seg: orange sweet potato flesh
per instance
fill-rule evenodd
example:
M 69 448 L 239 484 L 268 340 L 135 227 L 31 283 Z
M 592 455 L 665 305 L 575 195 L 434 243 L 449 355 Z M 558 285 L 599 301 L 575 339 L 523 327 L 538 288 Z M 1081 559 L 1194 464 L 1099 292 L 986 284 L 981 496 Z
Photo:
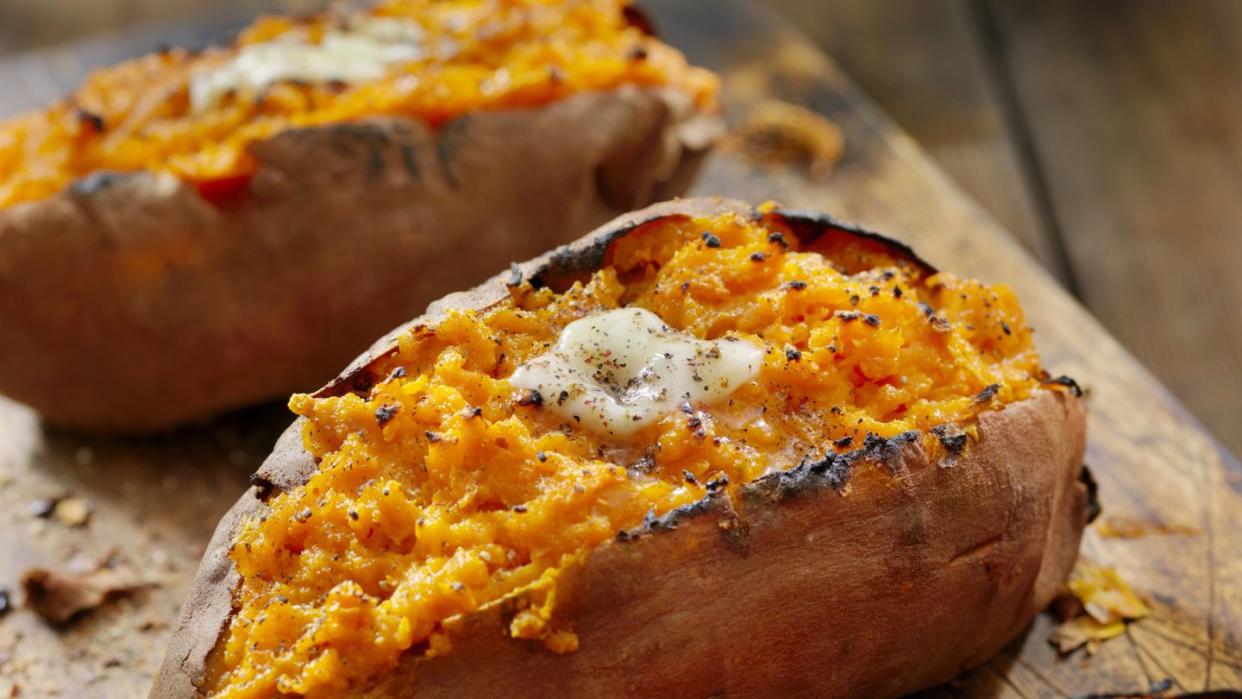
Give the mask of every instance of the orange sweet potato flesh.
M 603 548 L 559 580 L 556 621 L 571 623 L 579 639 L 577 652 L 558 655 L 506 637 L 504 604 L 465 617 L 452 631 L 453 652 L 436 658 L 409 656 L 365 695 L 437 697 L 474 696 L 757 696 L 894 697 L 941 683 L 995 655 L 1058 593 L 1076 558 L 1087 496 L 1077 478 L 1084 421 L 1081 402 L 1063 393 L 1046 393 L 981 417 L 978 443 L 970 455 L 952 468 L 944 468 L 917 446 L 908 446 L 855 474 L 845 497 L 816 477 L 771 478 L 747 488 L 737 510 L 718 497 L 699 512 L 676 518 L 676 527 Z
M 44 198 L 95 172 L 167 171 L 217 198 L 253 174 L 259 162 L 249 147 L 287 131 L 382 117 L 409 117 L 437 128 L 465 114 L 541 107 L 574 94 L 611 91 L 626 86 L 649 88 L 670 87 L 699 108 L 713 109 L 718 81 L 709 71 L 688 66 L 679 51 L 653 38 L 624 0 L 594 0 L 566 3 L 555 0 L 379 0 L 368 3 L 341 4 L 301 17 L 264 16 L 247 27 L 232 44 L 196 52 L 172 48 L 92 72 L 71 95 L 39 111 L 0 121 L 0 208 Z M 195 80 L 222 68 L 248 48 L 277 41 L 312 42 L 339 30 L 365 32 L 368 22 L 389 23 L 387 31 L 413 31 L 405 45 L 415 54 L 391 64 L 383 74 L 357 81 L 278 81 L 261 87 L 237 86 L 206 106 L 193 102 Z
M 623 212 L 682 192 L 721 129 L 713 75 L 688 65 L 675 50 L 626 26 L 620 2 L 603 1 L 573 6 L 580 15 L 598 6 L 603 48 L 572 32 L 551 47 L 521 39 L 513 51 L 465 65 L 437 66 L 445 81 L 415 80 L 455 99 L 420 93 L 384 102 L 399 78 L 344 89 L 280 84 L 276 88 L 314 93 L 318 112 L 271 104 L 258 111 L 230 101 L 205 117 L 152 118 L 185 109 L 185 83 L 197 62 L 227 59 L 227 48 L 196 58 L 150 57 L 142 60 L 177 64 L 144 73 L 143 61 L 93 77 L 75 99 L 0 128 L 0 189 L 36 177 L 0 200 L 0 393 L 33 407 L 50 423 L 99 431 L 138 433 L 163 430 L 321 384 L 378 336 L 445 293 L 475 284 L 510 261 L 537 254 Z M 554 49 L 567 61 L 576 50 L 602 52 L 608 59 L 563 71 L 553 89 L 482 95 L 468 79 L 493 60 L 532 81 L 539 51 Z M 102 134 L 78 134 L 94 146 L 56 135 L 76 104 L 93 104 L 109 125 Z M 524 0 L 496 0 L 512 10 L 505 20 L 520 27 Z M 203 120 L 228 121 L 228 137 L 204 131 Z M 151 131 L 176 130 L 177 138 L 149 138 Z M 557 4 L 531 0 L 545 15 Z M 635 47 L 644 48 L 641 60 L 624 58 Z M 157 109 L 143 101 L 167 94 Z M 134 95 L 133 111 L 119 109 Z
M 1086 412 L 1075 390 L 1036 381 L 1024 399 L 991 403 L 972 420 L 970 446 L 954 458 L 925 433 L 873 438 L 821 461 L 807 460 L 631 525 L 559 570 L 547 626 L 576 633 L 577 647 L 511 637 L 519 611 L 546 604 L 546 590 L 527 588 L 443 621 L 432 643 L 413 646 L 384 671 L 348 686 L 348 693 L 375 696 L 492 696 L 745 695 L 895 696 L 944 681 L 991 656 L 1055 595 L 1071 568 L 1088 511 L 1088 490 L 1081 481 Z M 222 521 L 209 547 L 151 696 L 189 698 L 219 687 L 223 642 L 228 636 L 242 586 L 233 545 L 252 536 L 260 517 L 274 517 L 320 469 L 303 443 L 304 418 L 288 430 L 256 476 L 256 484 Z M 381 382 L 400 352 L 397 340 L 438 326 L 452 311 L 494 309 L 511 297 L 514 276 L 558 287 L 616 261 L 626 239 L 654 223 L 733 214 L 746 218 L 761 214 L 739 202 L 689 199 L 663 204 L 622 217 L 566 247 L 532 260 L 468 292 L 448 296 L 374 346 L 314 399 L 329 400 Z M 849 267 L 879 255 L 928 276 L 935 272 L 904 246 L 820 215 L 766 208 L 761 215 Z

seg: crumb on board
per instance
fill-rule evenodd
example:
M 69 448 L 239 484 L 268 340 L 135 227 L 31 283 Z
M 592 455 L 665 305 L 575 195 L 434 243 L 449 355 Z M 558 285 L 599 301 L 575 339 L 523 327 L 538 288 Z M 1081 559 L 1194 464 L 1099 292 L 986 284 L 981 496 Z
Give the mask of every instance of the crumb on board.
M 764 100 L 751 109 L 739 125 L 733 130 L 731 145 L 756 163 L 771 166 L 790 166 L 800 169 L 813 178 L 825 177 L 831 173 L 843 154 L 845 144 L 841 129 L 822 115 L 800 106 L 776 100 Z
M 1049 641 L 1063 654 L 1068 654 L 1085 645 L 1088 654 L 1093 654 L 1102 642 L 1123 634 L 1128 623 L 1147 616 L 1150 612 L 1148 606 L 1120 576 L 1116 570 L 1080 559 L 1071 574 L 1067 591 L 1053 602 L 1054 610 L 1061 620 L 1050 636 Z
M 83 498 L 65 494 L 52 497 L 37 498 L 27 503 L 27 511 L 30 517 L 37 519 L 54 519 L 61 524 L 68 527 L 82 527 L 87 524 L 94 509 L 91 503 Z
M 1117 515 L 1105 517 L 1094 525 L 1095 531 L 1102 537 L 1108 539 L 1136 539 L 1154 535 L 1195 536 L 1202 532 L 1196 527 L 1184 524 Z
M 51 498 L 37 498 L 30 501 L 27 506 L 28 513 L 31 517 L 39 519 L 50 517 L 54 511 L 56 500 Z
M 55 569 L 38 566 L 26 569 L 21 576 L 21 584 L 24 594 L 24 606 L 32 610 L 45 620 L 55 625 L 66 624 L 82 613 L 98 607 L 109 601 L 131 593 L 148 585 L 133 572 L 107 559 L 91 568 L 84 570 L 76 570 L 69 566 L 64 569 Z
M 58 522 L 69 527 L 81 527 L 86 525 L 92 512 L 92 505 L 86 500 L 79 497 L 68 497 L 57 501 L 53 509 L 52 514 Z

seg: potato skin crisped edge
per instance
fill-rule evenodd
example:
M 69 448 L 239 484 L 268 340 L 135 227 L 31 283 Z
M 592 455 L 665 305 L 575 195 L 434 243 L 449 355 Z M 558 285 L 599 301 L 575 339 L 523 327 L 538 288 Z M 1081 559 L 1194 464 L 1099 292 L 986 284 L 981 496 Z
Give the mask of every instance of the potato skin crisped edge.
M 555 618 L 574 628 L 582 642 L 577 652 L 558 656 L 505 634 L 515 600 L 503 599 L 446 623 L 454 652 L 434 659 L 407 653 L 395 670 L 360 691 L 369 696 L 453 696 L 663 693 L 772 696 L 811 689 L 833 696 L 896 696 L 950 679 L 994 654 L 1052 599 L 1070 572 L 1091 505 L 1084 475 L 1085 407 L 1078 393 L 1056 384 L 1033 397 L 980 415 L 978 443 L 948 466 L 927 453 L 914 433 L 870 440 L 857 450 L 763 477 L 743 487 L 734 502 L 718 492 L 619 535 L 560 576 Z M 246 519 L 261 515 L 271 494 L 303 484 L 317 466 L 301 445 L 301 418 L 282 435 L 247 492 L 222 520 L 206 552 L 150 696 L 160 699 L 199 696 L 207 659 L 227 626 L 239 577 L 227 551 Z M 434 325 L 450 309 L 484 310 L 503 300 L 515 275 L 539 284 L 599 268 L 610 243 L 647 223 L 666 217 L 760 213 L 741 202 L 712 198 L 666 202 L 620 217 L 577 241 L 509 269 L 470 291 L 450 294 L 376 343 L 315 396 L 339 395 L 374 382 L 368 366 L 391 351 L 398 335 Z M 861 236 L 884 244 L 904 261 L 935 272 L 906 246 L 826 216 L 776 208 L 765 215 L 778 217 L 800 237 Z
M 631 87 L 576 94 L 541 108 L 472 114 L 435 129 L 410 118 L 385 118 L 287 131 L 252 147 L 259 164 L 247 191 L 232 201 L 210 203 L 191 185 L 167 173 L 98 173 L 47 199 L 0 209 L 0 393 L 33 407 L 49 423 L 92 431 L 136 434 L 160 431 L 320 385 L 372 340 L 443 294 L 484 280 L 498 268 L 567 241 L 618 214 L 683 192 L 723 127 L 718 114 L 699 111 L 682 92 Z

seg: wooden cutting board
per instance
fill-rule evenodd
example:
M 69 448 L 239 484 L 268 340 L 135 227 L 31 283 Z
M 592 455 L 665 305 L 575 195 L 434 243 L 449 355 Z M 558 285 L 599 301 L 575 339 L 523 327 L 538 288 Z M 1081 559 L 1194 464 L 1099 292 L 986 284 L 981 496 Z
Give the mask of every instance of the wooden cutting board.
M 1148 373 L 900 132 L 861 95 L 827 57 L 761 7 L 738 0 L 649 2 L 664 37 L 724 76 L 729 117 L 733 126 L 747 122 L 756 106 L 771 99 L 808 106 L 842 127 L 846 154 L 833 173 L 812 175 L 798 165 L 757 165 L 733 143 L 711 157 L 694 192 L 823 209 L 903 238 L 941 269 L 1014 285 L 1024 303 L 1049 370 L 1075 376 L 1089 390 L 1090 420 L 1088 462 L 1099 481 L 1104 515 L 1085 537 L 1083 556 L 1114 567 L 1149 601 L 1155 612 L 1094 653 L 1060 657 L 1047 641 L 1054 621 L 1044 614 L 999 656 L 930 696 L 1047 697 L 1142 691 L 1167 679 L 1175 691 L 1242 687 L 1242 469 Z M 135 696 L 146 692 L 201 552 L 219 515 L 234 501 L 290 416 L 279 404 L 250 409 L 205 426 L 145 441 L 91 437 L 43 428 L 28 410 L 0 399 L 0 588 L 14 590 L 18 576 L 30 565 L 78 565 L 115 555 L 124 567 L 136 569 L 148 587 L 103 606 L 64 629 L 52 629 L 29 611 L 12 611 L 0 617 L 0 696 Z M 89 67 L 143 52 L 162 42 L 201 43 L 235 24 L 233 17 L 133 33 L 0 62 L 0 115 L 35 107 L 70 88 Z M 43 499 L 78 496 L 92 507 L 83 527 L 35 515 Z

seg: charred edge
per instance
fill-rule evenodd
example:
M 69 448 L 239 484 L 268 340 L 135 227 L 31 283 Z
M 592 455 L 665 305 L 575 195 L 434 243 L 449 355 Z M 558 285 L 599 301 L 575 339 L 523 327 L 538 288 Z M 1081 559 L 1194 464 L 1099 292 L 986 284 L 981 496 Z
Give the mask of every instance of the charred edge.
M 825 484 L 835 490 L 840 490 L 848 480 L 852 466 L 852 461 L 839 455 L 834 455 L 820 459 L 805 458 L 794 467 L 786 471 L 765 475 L 748 484 L 743 491 L 746 495 L 773 502 L 792 497 L 817 485 Z
M 334 147 L 344 153 L 353 153 L 360 149 L 365 150 L 365 164 L 363 171 L 369 180 L 378 180 L 386 169 L 385 151 L 390 147 L 392 141 L 387 132 L 379 126 L 366 124 L 346 124 L 334 125 L 331 131 Z
M 780 488 L 783 494 L 796 491 L 799 485 L 799 480 L 806 477 L 796 472 L 800 468 L 805 469 L 807 474 L 819 476 L 834 490 L 839 490 L 844 487 L 851 473 L 854 459 L 847 456 L 833 454 L 818 460 L 805 461 L 792 471 L 780 474 L 779 479 Z
M 895 470 L 901 457 L 902 450 L 905 445 L 917 442 L 922 433 L 916 430 L 911 430 L 887 439 L 868 433 L 864 441 L 864 445 L 861 450 L 864 459 L 878 463 L 887 467 L 891 470 Z
M 506 281 L 506 286 L 512 288 L 521 286 L 523 282 L 523 274 L 520 266 L 516 263 L 511 263 L 509 271 L 509 277 Z
M 603 266 L 607 252 L 612 243 L 641 227 L 660 220 L 692 218 L 690 213 L 661 213 L 625 222 L 582 245 L 565 245 L 553 252 L 546 261 L 527 276 L 534 288 L 556 285 L 554 280 L 559 276 L 594 272 Z M 778 210 L 777 215 L 803 243 L 813 241 L 829 230 L 878 242 L 893 250 L 898 256 L 919 268 L 925 274 L 934 274 L 938 270 L 917 255 L 908 245 L 855 225 L 841 222 L 826 214 L 811 211 L 789 210 Z M 797 284 L 792 288 L 804 288 L 805 284 Z
M 249 483 L 256 488 L 255 496 L 260 501 L 266 503 L 273 494 L 276 488 L 275 484 L 258 473 L 253 473 L 249 478 Z
M 372 141 L 367 144 L 367 158 L 365 171 L 369 180 L 377 180 L 381 178 L 386 168 L 386 162 L 383 149 L 379 143 Z
M 637 228 L 639 224 L 621 228 L 595 239 L 583 247 L 562 246 L 555 251 L 548 262 L 542 266 L 533 276 L 546 283 L 549 277 L 554 275 L 593 272 L 601 267 L 608 248 L 611 243 Z
M 399 412 L 400 404 L 386 404 L 376 409 L 374 414 L 378 426 L 382 428 Z
M 369 368 L 363 368 L 351 376 L 349 380 L 349 384 L 352 392 L 365 395 L 371 390 L 375 383 L 374 378 Z
M 89 196 L 103 191 L 123 182 L 130 174 L 110 171 L 96 171 L 71 183 L 69 189 L 73 194 L 81 196 Z
M 416 153 L 412 144 L 408 143 L 402 143 L 400 147 L 400 152 L 402 164 L 405 170 L 411 179 L 416 181 L 421 179 L 420 171 Z
M 658 532 L 674 530 L 685 519 L 708 513 L 723 507 L 727 508 L 727 496 L 722 492 L 718 491 L 709 493 L 698 501 L 676 508 L 660 516 L 656 516 L 653 512 L 649 512 L 644 516 L 643 523 L 637 527 L 632 529 L 619 531 L 615 537 L 618 542 L 626 542 L 636 540 L 644 536 Z
M 1041 380 L 1041 385 L 1059 385 L 1068 388 L 1075 397 L 1082 397 L 1084 392 L 1080 385 L 1072 378 L 1066 375 L 1048 378 Z
M 436 156 L 445 180 L 451 189 L 458 189 L 460 184 L 453 167 L 453 163 L 464 140 L 465 133 L 471 121 L 471 117 L 467 114 L 450 121 L 443 125 L 436 141 Z
M 388 145 L 390 139 L 384 128 L 376 124 L 358 123 L 342 123 L 332 126 L 332 134 L 337 140 L 340 147 L 351 148 L 360 143 L 366 144 L 375 143 L 381 145 Z
M 1103 510 L 1098 495 L 1098 484 L 1093 475 L 1088 465 L 1084 463 L 1078 478 L 1079 482 L 1085 486 L 1087 499 L 1085 509 L 1086 519 L 1086 523 L 1089 524 L 1097 519 Z
M 645 34 L 652 37 L 658 37 L 658 31 L 653 21 L 647 12 L 640 7 L 634 4 L 628 4 L 622 8 L 622 15 L 627 25 L 638 29 Z
M 360 148 L 366 148 L 371 159 L 382 155 L 382 150 L 391 144 L 391 140 L 387 132 L 381 127 L 377 125 L 361 123 L 343 123 L 332 126 L 330 133 L 331 145 L 336 150 L 347 154 L 355 151 Z
M 530 285 L 532 290 L 537 291 L 546 287 L 547 285 L 546 279 L 538 274 L 534 274 L 525 280 Z
M 396 355 L 398 348 L 395 343 L 393 345 L 371 357 L 367 365 L 358 368 L 336 378 L 309 395 L 315 398 L 339 397 L 347 393 L 355 393 L 365 398 L 376 381 L 369 367 L 374 366 L 379 360 Z
M 603 266 L 608 249 L 612 243 L 641 227 L 657 221 L 669 219 L 690 219 L 690 214 L 668 214 L 662 213 L 625 222 L 614 229 L 604 232 L 581 246 L 571 244 L 559 247 L 530 276 L 531 283 L 539 288 L 550 285 L 555 286 L 553 281 L 557 276 L 596 272 Z
M 908 245 L 883 234 L 864 228 L 855 224 L 843 222 L 825 213 L 807 210 L 777 209 L 773 214 L 787 225 L 802 242 L 809 243 L 814 241 L 830 231 L 861 237 L 881 244 L 893 251 L 900 257 L 916 266 L 926 275 L 935 274 L 938 270 L 922 258 Z
M 763 476 L 746 486 L 746 493 L 771 501 L 777 501 L 795 496 L 812 489 L 825 486 L 839 492 L 846 486 L 856 464 L 861 461 L 877 463 L 895 471 L 899 464 L 903 447 L 918 440 L 920 433 L 912 430 L 887 439 L 869 433 L 861 448 L 839 454 L 831 454 L 820 457 L 808 455 L 794 467 L 788 470 Z
M 962 432 L 958 426 L 953 424 L 943 424 L 932 428 L 931 432 L 937 437 L 940 443 L 946 451 L 951 457 L 955 457 L 961 454 L 965 447 L 968 439 L 966 434 Z
M 986 403 L 992 400 L 996 396 L 1000 389 L 1000 384 L 990 384 L 973 397 L 974 402 L 979 403 Z

